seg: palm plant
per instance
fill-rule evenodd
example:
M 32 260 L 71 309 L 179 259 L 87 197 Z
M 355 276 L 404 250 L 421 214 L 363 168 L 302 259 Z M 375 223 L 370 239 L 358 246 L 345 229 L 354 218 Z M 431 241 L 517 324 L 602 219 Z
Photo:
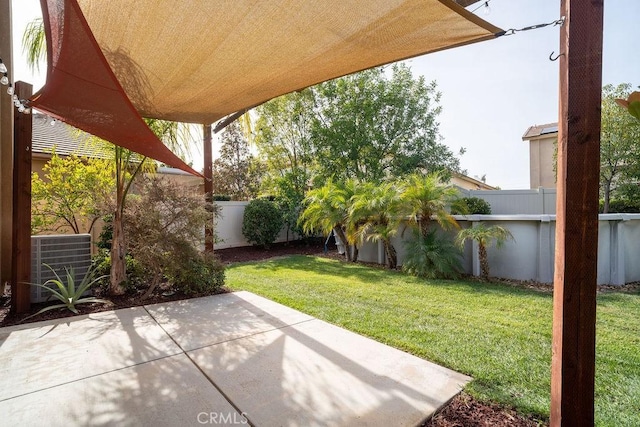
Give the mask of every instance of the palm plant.
M 438 171 L 427 175 L 416 173 L 409 176 L 404 180 L 401 197 L 402 205 L 402 214 L 409 217 L 410 224 L 414 225 L 419 230 L 423 237 L 426 237 L 429 231 L 430 221 L 434 218 L 443 229 L 457 228 L 458 224 L 447 210 L 448 207 L 459 198 L 458 192 L 452 185 L 443 183 L 442 176 Z
M 397 233 L 400 220 L 400 198 L 396 186 L 392 183 L 386 183 L 378 184 L 369 182 L 360 186 L 359 190 L 353 197 L 349 215 L 351 219 L 358 240 L 381 241 L 384 247 L 388 268 L 393 269 L 397 268 L 397 252 L 390 239 Z
M 344 184 L 337 184 L 330 180 L 323 186 L 309 191 L 304 199 L 303 204 L 305 207 L 299 218 L 299 223 L 305 232 L 321 232 L 326 235 L 330 234 L 333 231 L 336 235 L 346 246 L 354 242 L 353 237 L 353 233 L 347 232 L 351 229 L 349 218 L 349 212 L 351 200 L 353 195 L 352 192 L 356 185 L 354 182 L 348 182 Z M 345 252 L 348 261 L 353 261 L 351 252 L 347 246 Z M 357 257 L 357 250 L 354 250 L 355 257 Z
M 508 239 L 514 239 L 509 230 L 497 225 L 487 227 L 485 223 L 480 223 L 476 226 L 461 230 L 456 237 L 456 244 L 462 248 L 467 240 L 477 241 L 478 245 L 478 251 L 481 270 L 481 276 L 482 280 L 488 280 L 490 274 L 487 249 L 494 240 L 497 247 L 501 247 Z
M 39 70 L 40 63 L 44 62 L 46 59 L 46 41 L 43 21 L 42 18 L 37 18 L 28 23 L 23 34 L 22 41 L 23 53 L 27 54 L 27 64 L 32 71 Z
M 61 302 L 61 304 L 57 304 L 46 307 L 34 314 L 23 319 L 23 321 L 47 311 L 59 308 L 66 308 L 78 315 L 77 305 L 87 303 L 93 303 L 97 302 L 104 303 L 108 303 L 109 301 L 92 297 L 83 297 L 82 295 L 93 285 L 107 276 L 102 276 L 93 279 L 93 272 L 91 268 L 87 271 L 80 284 L 76 285 L 75 281 L 73 268 L 65 268 L 65 275 L 66 281 L 62 279 L 52 267 L 47 264 L 43 264 L 51 270 L 56 278 L 48 280 L 43 284 L 30 284 L 47 290 L 51 293 L 53 297 Z
M 413 230 L 413 239 L 408 240 L 405 246 L 407 252 L 407 256 L 402 267 L 404 271 L 415 276 L 431 279 L 443 278 L 448 279 L 452 279 L 457 278 L 461 270 L 460 259 L 460 252 L 450 239 L 439 236 L 435 230 L 428 231 L 425 237 L 417 230 Z

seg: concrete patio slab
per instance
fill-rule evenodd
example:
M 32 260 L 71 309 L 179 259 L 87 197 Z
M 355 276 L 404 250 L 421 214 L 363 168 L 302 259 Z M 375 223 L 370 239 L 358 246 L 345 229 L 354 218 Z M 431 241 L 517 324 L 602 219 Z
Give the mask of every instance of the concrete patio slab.
M 248 421 L 256 426 L 403 426 L 416 425 L 457 393 L 470 378 L 250 293 L 234 293 L 114 311 L 0 329 L 0 425 L 126 425 L 157 426 L 214 424 L 219 425 L 242 425 Z
M 181 354 L 65 384 L 0 402 L 0 425 L 25 426 L 45 425 L 50 426 L 108 425 L 119 426 L 169 426 L 198 425 L 204 421 L 211 425 L 211 419 L 228 421 L 219 424 L 232 424 L 234 420 L 240 425 L 245 420 L 211 384 L 184 354 Z
M 233 403 L 247 413 L 247 417 L 257 425 L 318 426 L 352 426 L 356 425 L 381 426 L 415 426 L 457 394 L 471 378 L 319 320 L 313 320 L 292 326 L 222 343 L 187 353 L 224 392 Z
M 147 310 L 172 338 L 186 351 L 279 328 L 313 319 L 313 317 L 249 292 L 237 292 L 187 300 L 152 305 L 146 306 Z
M 168 356 L 178 354 L 182 351 L 164 332 L 142 306 L 135 308 L 104 312 L 89 315 L 35 323 L 5 328 L 0 328 L 0 400 L 9 398 L 47 388 Z

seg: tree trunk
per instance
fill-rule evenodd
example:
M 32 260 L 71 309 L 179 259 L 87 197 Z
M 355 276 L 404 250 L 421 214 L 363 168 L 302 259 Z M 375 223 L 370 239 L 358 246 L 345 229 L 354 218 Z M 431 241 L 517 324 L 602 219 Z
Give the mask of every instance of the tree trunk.
M 160 282 L 162 278 L 162 272 L 160 271 L 155 274 L 151 284 L 150 286 L 141 297 L 142 300 L 149 298 Z
M 356 244 L 354 244 L 353 247 L 353 251 L 352 262 L 354 262 L 354 263 L 358 261 L 359 251 L 359 250 Z
M 110 295 L 120 295 L 124 294 L 124 288 L 123 284 L 126 280 L 126 269 L 125 256 L 126 252 L 123 229 L 122 214 L 120 209 L 116 209 L 113 221 L 113 229 L 111 255 L 110 285 L 109 290 Z
M 419 226 L 421 233 L 421 234 L 424 239 L 428 235 L 429 229 L 429 222 L 428 218 L 421 218 L 419 221 Z
M 352 261 L 351 253 L 349 245 L 348 245 L 346 237 L 342 229 L 338 227 L 335 227 L 334 230 L 335 233 L 341 241 L 344 246 L 345 252 L 345 254 L 347 261 Z
M 604 200 L 603 213 L 607 213 L 609 212 L 610 204 L 610 199 L 611 183 L 609 182 L 605 182 L 604 185 Z
M 387 256 L 388 266 L 389 269 L 396 269 L 397 267 L 397 253 L 394 247 L 389 241 L 386 240 L 383 242 L 386 255 Z
M 489 268 L 488 257 L 486 247 L 483 243 L 479 243 L 479 258 L 481 269 L 481 278 L 486 281 L 488 281 L 489 275 Z

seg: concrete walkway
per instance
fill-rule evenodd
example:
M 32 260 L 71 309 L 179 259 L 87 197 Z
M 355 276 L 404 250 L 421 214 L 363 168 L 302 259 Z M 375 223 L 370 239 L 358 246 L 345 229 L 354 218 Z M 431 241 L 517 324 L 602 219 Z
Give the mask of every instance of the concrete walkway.
M 146 426 L 227 425 L 284 426 L 408 426 L 418 424 L 457 393 L 470 378 L 250 293 L 239 292 L 228 294 L 120 310 L 0 329 L 0 426 L 54 426 L 93 425 Z

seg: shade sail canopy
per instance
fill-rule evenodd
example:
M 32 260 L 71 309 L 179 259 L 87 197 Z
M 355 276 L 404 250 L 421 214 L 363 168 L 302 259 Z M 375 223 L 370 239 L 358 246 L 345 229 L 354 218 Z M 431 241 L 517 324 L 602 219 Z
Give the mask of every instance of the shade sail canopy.
M 495 37 L 501 30 L 471 14 L 458 4 L 471 4 L 472 0 L 328 0 L 321 1 L 303 0 L 183 0 L 176 2 L 149 0 L 41 0 L 47 36 L 49 61 L 46 86 L 32 99 L 34 106 L 79 128 L 129 149 L 192 173 L 192 169 L 168 150 L 146 126 L 140 116 L 184 122 L 209 124 L 231 114 L 260 104 L 272 98 L 334 78 L 387 63 Z
M 452 0 L 270 0 L 191 0 L 171 1 L 143 0 L 77 0 L 103 53 L 133 104 L 142 116 L 194 123 L 212 123 L 227 115 L 286 93 L 367 68 L 493 37 L 500 29 L 482 21 Z

